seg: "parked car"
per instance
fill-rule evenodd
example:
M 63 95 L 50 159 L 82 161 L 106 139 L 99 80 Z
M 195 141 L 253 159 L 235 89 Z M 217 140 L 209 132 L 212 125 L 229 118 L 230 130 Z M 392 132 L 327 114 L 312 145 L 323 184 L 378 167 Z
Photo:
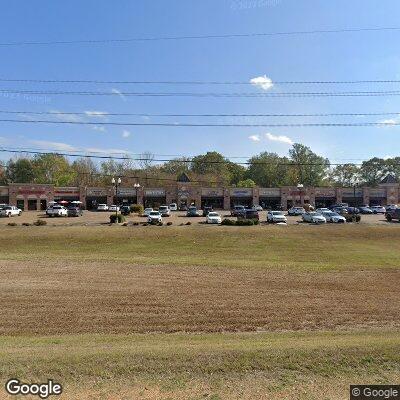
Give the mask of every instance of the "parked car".
M 158 210 L 162 217 L 169 217 L 170 215 L 170 210 L 168 206 L 164 205 L 163 205 L 161 206 L 160 206 Z
M 108 211 L 115 212 L 116 212 L 120 211 L 120 207 L 116 205 L 110 205 L 108 209 Z
M 270 223 L 287 223 L 287 219 L 283 211 L 268 211 L 267 216 L 267 222 Z
M 129 205 L 124 205 L 120 207 L 120 211 L 122 215 L 129 215 L 131 213 L 131 209 Z
M 238 213 L 240 213 L 244 212 L 246 208 L 244 207 L 246 206 L 240 205 L 236 205 L 232 208 L 231 212 L 231 216 L 236 217 L 238 216 Z
M 170 211 L 178 211 L 178 207 L 176 203 L 171 203 L 169 206 Z
M 179 207 L 179 211 L 187 211 L 188 209 L 187 205 L 185 204 L 181 204 Z
M 78 217 L 83 215 L 83 212 L 81 208 L 76 206 L 69 206 L 67 209 L 67 216 L 70 217 Z
M 210 206 L 204 206 L 202 211 L 203 213 L 203 217 L 205 217 L 209 214 L 208 213 L 213 211 L 213 208 Z
M 147 218 L 148 223 L 153 224 L 159 223 L 162 222 L 162 218 L 161 214 L 157 211 L 151 211 L 148 216 Z
M 143 214 L 143 215 L 147 217 L 151 214 L 150 213 L 154 211 L 153 208 L 145 208 Z
M 335 212 L 328 210 L 329 211 L 324 211 L 320 213 L 324 218 L 325 216 L 326 221 L 332 223 L 344 223 L 346 222 L 346 218 L 343 216 Z
M 216 212 L 210 211 L 207 215 L 206 219 L 206 223 L 209 224 L 221 224 L 222 220 L 220 215 Z
M 263 207 L 259 205 L 255 205 L 253 208 L 257 211 L 259 212 L 263 211 Z
M 19 216 L 22 214 L 22 210 L 14 206 L 6 205 L 5 205 L 0 208 L 0 217 L 6 217 Z
M 106 204 L 98 204 L 97 209 L 97 211 L 108 211 L 109 209 L 108 205 Z
M 305 213 L 306 212 L 304 208 L 302 207 L 293 207 L 288 210 L 288 215 L 291 216 L 299 216 Z
M 398 208 L 398 205 L 396 204 L 390 204 L 385 207 L 386 209 L 386 211 L 390 211 Z
M 50 217 L 66 217 L 68 216 L 68 212 L 66 208 L 64 206 L 60 205 L 54 205 L 46 209 L 46 215 Z
M 303 214 L 302 215 L 302 220 L 305 222 L 313 223 L 318 224 L 322 224 L 327 222 L 325 217 L 322 215 L 321 215 L 314 211 L 309 211 L 311 212 L 306 212 Z
M 259 214 L 257 210 L 253 209 L 245 209 L 244 211 L 240 212 L 237 213 L 237 216 L 238 220 L 259 220 Z
M 385 215 L 387 221 L 390 222 L 396 220 L 399 222 L 400 222 L 400 208 L 393 208 L 389 210 L 388 210 Z
M 338 214 L 342 215 L 346 220 L 346 222 L 359 222 L 361 221 L 361 217 L 359 209 L 354 207 L 346 207 L 348 208 L 343 208 Z
M 340 203 L 337 203 L 332 205 L 330 208 L 332 211 L 335 208 L 346 208 L 350 205 L 347 203 L 343 203 L 344 202 Z
M 361 214 L 372 214 L 373 212 L 373 210 L 368 206 L 361 206 L 359 207 L 358 207 Z
M 386 211 L 385 207 L 381 206 L 372 206 L 370 207 L 374 214 L 385 214 L 386 212 Z
M 332 211 L 328 208 L 319 208 L 315 210 L 316 212 L 322 214 L 324 212 Z
M 187 212 L 186 216 L 189 217 L 199 217 L 200 215 L 197 209 L 198 208 L 194 206 L 190 206 L 187 211 Z

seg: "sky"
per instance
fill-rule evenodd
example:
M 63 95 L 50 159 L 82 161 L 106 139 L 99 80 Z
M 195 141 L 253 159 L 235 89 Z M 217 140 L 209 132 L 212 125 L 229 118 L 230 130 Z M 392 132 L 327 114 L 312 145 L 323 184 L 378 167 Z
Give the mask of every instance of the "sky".
M 107 116 L 107 113 L 174 114 L 292 114 L 386 112 L 400 112 L 399 96 L 353 97 L 262 98 L 258 97 L 139 97 L 121 96 L 119 92 L 263 93 L 349 91 L 387 91 L 400 89 L 400 83 L 336 84 L 280 84 L 284 81 L 400 80 L 400 30 L 247 37 L 74 44 L 6 46 L 5 43 L 36 41 L 42 42 L 214 35 L 385 27 L 399 27 L 400 2 L 393 0 L 337 0 L 330 2 L 323 0 L 171 0 L 136 1 L 73 0 L 67 1 L 8 1 L 1 6 L 0 43 L 0 79 L 136 81 L 227 81 L 254 83 L 249 85 L 173 85 L 0 82 L 0 111 L 87 113 L 83 115 L 57 116 L 0 113 L 0 119 L 47 119 L 62 121 L 157 123 L 173 123 L 173 127 L 149 126 L 60 125 L 0 122 L 0 145 L 4 148 L 29 148 L 94 152 L 109 154 L 119 152 L 190 156 L 216 150 L 229 157 L 248 157 L 267 150 L 284 156 L 294 142 L 303 143 L 319 154 L 334 160 L 346 162 L 371 158 L 397 156 L 399 126 L 373 127 L 181 127 L 181 123 L 248 124 L 273 123 L 321 123 L 400 122 L 397 116 L 325 117 L 291 117 L 277 118 L 243 117 L 153 117 Z M 111 96 L 31 95 L 3 93 L 9 90 L 65 91 L 97 91 L 116 94 Z M 8 159 L 12 154 L 0 153 L 0 159 Z

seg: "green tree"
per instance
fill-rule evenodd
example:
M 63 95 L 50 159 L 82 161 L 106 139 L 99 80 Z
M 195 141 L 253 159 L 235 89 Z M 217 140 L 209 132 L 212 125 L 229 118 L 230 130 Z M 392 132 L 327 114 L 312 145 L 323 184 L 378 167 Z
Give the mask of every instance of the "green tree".
M 8 181 L 6 173 L 6 168 L 0 162 L 0 185 L 7 185 L 8 183 Z
M 229 184 L 234 186 L 239 184 L 238 183 L 241 181 L 245 179 L 246 169 L 245 167 L 236 163 L 232 162 L 228 162 L 226 165 L 229 176 Z
M 35 175 L 33 167 L 33 161 L 29 158 L 19 158 L 14 160 L 12 159 L 9 160 L 7 166 L 7 174 L 6 172 L 7 181 L 14 183 L 33 183 L 34 181 Z
M 362 162 L 360 170 L 360 175 L 363 182 L 367 185 L 376 186 L 388 172 L 388 165 L 386 160 L 379 158 L 375 157 L 367 161 Z
M 217 152 L 208 152 L 204 155 L 198 155 L 192 159 L 191 171 L 199 175 L 206 176 L 204 175 L 214 176 L 224 183 L 229 185 L 231 174 L 228 165 L 230 161 L 223 157 L 224 156 Z
M 252 188 L 257 186 L 255 182 L 251 179 L 244 179 L 246 180 L 239 181 L 236 186 L 238 187 L 247 188 Z
M 189 172 L 190 166 L 190 158 L 182 157 L 184 158 L 176 158 L 164 163 L 160 168 L 160 171 L 164 173 L 177 176 L 183 173 L 185 173 Z
M 333 168 L 329 176 L 331 182 L 339 186 L 348 187 L 352 186 L 360 180 L 360 168 L 354 164 L 349 163 L 347 164 L 339 165 Z
M 71 167 L 66 157 L 56 154 L 48 153 L 46 154 L 40 154 L 35 156 L 33 160 L 33 165 L 34 179 L 35 183 L 46 184 L 53 184 L 56 186 L 65 186 L 72 185 L 76 180 L 76 172 Z
M 91 158 L 87 157 L 77 158 L 72 164 L 71 167 L 75 177 L 74 185 L 79 186 L 92 186 L 96 185 L 99 181 L 98 170 L 96 165 Z
M 290 160 L 294 165 L 294 171 L 297 182 L 309 186 L 317 186 L 322 184 L 328 175 L 330 164 L 329 160 L 316 154 L 308 147 L 299 143 L 295 143 L 289 151 Z

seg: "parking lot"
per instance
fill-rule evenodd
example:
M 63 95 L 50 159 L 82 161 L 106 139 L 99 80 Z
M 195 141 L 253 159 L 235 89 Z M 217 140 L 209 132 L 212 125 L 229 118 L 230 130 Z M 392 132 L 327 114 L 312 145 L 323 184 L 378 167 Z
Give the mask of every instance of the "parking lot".
M 57 217 L 51 218 L 47 216 L 44 211 L 26 211 L 20 216 L 8 218 L 0 218 L 0 226 L 5 226 L 11 223 L 16 223 L 19 225 L 26 223 L 32 224 L 39 219 L 46 220 L 47 224 L 51 226 L 76 225 L 100 225 L 109 223 L 109 218 L 112 212 L 106 212 L 84 211 L 82 217 Z M 163 217 L 163 223 L 172 222 L 173 225 L 180 225 L 189 222 L 193 224 L 205 223 L 206 217 L 187 217 L 185 212 L 172 212 L 170 217 Z M 360 223 L 368 225 L 388 225 L 384 215 L 380 214 L 376 215 L 362 215 Z M 136 214 L 132 214 L 126 217 L 126 222 L 146 222 L 147 218 Z M 287 216 L 288 225 L 296 225 L 303 222 L 300 216 L 295 217 Z M 228 218 L 236 220 L 236 218 L 230 216 L 230 211 L 218 211 L 222 218 Z M 265 223 L 267 211 L 263 211 L 259 213 L 261 223 Z

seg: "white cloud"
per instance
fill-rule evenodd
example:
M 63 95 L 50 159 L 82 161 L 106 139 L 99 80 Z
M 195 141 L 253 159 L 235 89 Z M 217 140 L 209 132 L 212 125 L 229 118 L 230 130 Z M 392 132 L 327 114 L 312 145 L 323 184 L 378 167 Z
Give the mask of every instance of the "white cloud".
M 122 92 L 117 89 L 113 88 L 111 91 L 111 92 L 116 94 L 120 96 L 119 97 L 123 100 L 126 101 L 126 99 L 124 95 L 123 96 Z
M 106 132 L 106 128 L 104 126 L 94 125 L 92 127 L 93 130 L 102 132 Z
M 127 130 L 123 130 L 122 135 L 123 138 L 128 138 L 131 134 L 131 132 Z
M 261 139 L 259 135 L 253 135 L 249 136 L 249 139 L 255 142 L 257 142 L 261 141 Z
M 86 148 L 85 151 L 89 153 L 93 153 L 110 154 L 129 154 L 129 152 L 125 150 L 117 149 L 110 148 L 110 149 L 92 148 Z
M 64 114 L 60 111 L 56 110 L 52 110 L 49 112 L 53 113 L 54 118 L 55 118 L 60 121 L 67 122 L 82 122 L 83 120 L 79 115 L 66 113 Z
M 295 143 L 289 137 L 282 135 L 274 135 L 270 133 L 266 133 L 265 136 L 268 140 L 292 145 Z
M 85 111 L 84 113 L 89 117 L 94 117 L 105 118 L 108 114 L 107 112 L 97 111 Z
M 394 125 L 399 122 L 394 119 L 384 119 L 386 120 L 382 120 L 378 122 L 380 123 L 388 125 Z
M 73 146 L 65 143 L 60 142 L 56 142 L 41 140 L 30 140 L 29 142 L 34 145 L 40 146 L 45 148 L 48 149 L 59 151 L 75 151 L 78 149 Z
M 253 85 L 262 89 L 266 91 L 272 89 L 272 88 L 274 85 L 271 79 L 265 75 L 264 76 L 256 77 L 251 79 L 250 82 Z
M 141 117 L 142 119 L 147 121 L 150 120 L 150 117 L 145 115 Z

